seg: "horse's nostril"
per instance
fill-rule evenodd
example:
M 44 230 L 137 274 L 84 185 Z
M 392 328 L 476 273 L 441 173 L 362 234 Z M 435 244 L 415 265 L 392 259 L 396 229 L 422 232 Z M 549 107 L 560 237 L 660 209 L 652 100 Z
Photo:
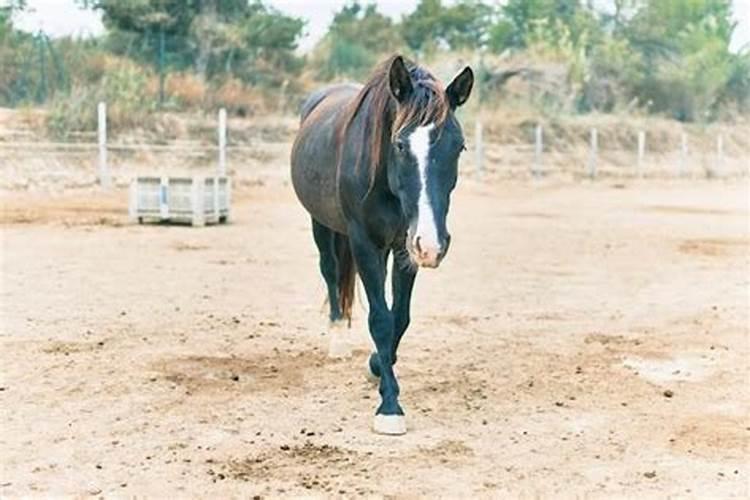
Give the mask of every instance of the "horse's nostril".
M 420 238 L 418 235 L 415 239 L 414 243 L 416 251 L 421 253 Z

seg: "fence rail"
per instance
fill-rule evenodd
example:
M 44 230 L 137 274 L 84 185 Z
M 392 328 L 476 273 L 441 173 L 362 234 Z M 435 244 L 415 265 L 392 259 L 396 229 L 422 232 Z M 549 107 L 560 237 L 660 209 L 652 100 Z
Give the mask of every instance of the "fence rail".
M 631 148 L 624 148 L 620 142 L 616 148 L 609 148 L 604 135 L 595 126 L 577 141 L 561 141 L 539 124 L 532 127 L 526 143 L 516 137 L 512 142 L 488 141 L 487 129 L 477 120 L 473 134 L 466 134 L 471 154 L 462 163 L 463 172 L 490 179 L 494 176 L 539 178 L 560 173 L 580 178 L 596 178 L 606 176 L 641 178 L 658 176 L 685 177 L 719 177 L 729 175 L 750 176 L 750 160 L 743 144 L 739 153 L 736 139 L 727 141 L 722 134 L 690 136 L 683 131 L 672 151 L 658 148 L 646 129 L 635 131 Z M 35 134 L 27 129 L 0 129 L 0 151 L 7 161 L 5 185 L 23 186 L 26 178 L 48 178 L 47 171 L 57 176 L 64 175 L 66 167 L 75 165 L 73 175 L 107 187 L 117 180 L 119 185 L 126 181 L 133 165 L 150 166 L 157 168 L 205 168 L 208 163 L 217 175 L 227 175 L 231 152 L 233 164 L 251 168 L 233 168 L 232 172 L 250 178 L 262 172 L 288 170 L 279 167 L 287 162 L 290 137 L 285 135 L 281 141 L 258 141 L 230 144 L 228 138 L 226 110 L 218 111 L 214 139 L 179 139 L 154 143 L 111 141 L 107 133 L 107 108 L 102 102 L 97 108 L 98 122 L 97 132 L 79 132 L 72 134 L 77 142 L 33 141 Z
M 506 172 L 512 170 L 516 172 L 525 171 L 533 177 L 537 178 L 554 170 L 553 166 L 564 163 L 569 164 L 572 158 L 580 166 L 579 175 L 595 179 L 604 172 L 610 173 L 614 168 L 622 174 L 628 174 L 639 178 L 652 173 L 654 165 L 658 164 L 663 167 L 667 163 L 667 170 L 682 178 L 691 172 L 690 151 L 688 136 L 685 132 L 681 132 L 679 148 L 672 151 L 648 151 L 648 134 L 646 130 L 638 130 L 636 145 L 632 150 L 622 148 L 604 149 L 597 127 L 590 128 L 587 142 L 576 147 L 567 146 L 564 150 L 552 150 L 544 146 L 546 132 L 541 124 L 534 126 L 533 139 L 529 144 L 518 143 L 492 144 L 484 141 L 483 126 L 481 121 L 477 121 L 473 147 L 475 160 L 475 170 L 480 174 L 486 173 L 488 169 L 487 165 L 500 163 L 510 155 L 532 155 L 525 168 L 503 166 L 502 170 Z M 714 177 L 728 174 L 750 175 L 750 154 L 745 150 L 738 161 L 739 168 L 727 169 L 728 158 L 724 146 L 724 135 L 720 133 L 715 135 L 715 150 L 698 149 L 694 153 L 700 157 L 692 162 L 694 168 L 697 162 L 706 177 Z

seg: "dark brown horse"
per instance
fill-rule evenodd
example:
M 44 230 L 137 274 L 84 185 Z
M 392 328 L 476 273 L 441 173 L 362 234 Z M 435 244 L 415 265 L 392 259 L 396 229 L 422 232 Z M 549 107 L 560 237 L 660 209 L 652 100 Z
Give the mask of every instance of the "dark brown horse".
M 459 155 L 465 149 L 463 134 L 453 112 L 468 99 L 473 83 L 473 72 L 467 67 L 445 88 L 424 68 L 395 55 L 384 63 L 364 86 L 338 85 L 325 88 L 309 96 L 302 107 L 301 126 L 292 150 L 292 181 L 299 200 L 311 215 L 313 235 L 320 254 L 320 269 L 327 286 L 332 327 L 350 322 L 356 273 L 362 279 L 369 305 L 369 329 L 376 348 L 368 363 L 370 373 L 379 379 L 379 390 L 382 401 L 376 412 L 374 428 L 378 433 L 403 434 L 406 430 L 404 412 L 398 402 L 399 388 L 393 371 L 398 345 L 409 323 L 411 294 L 418 267 L 437 267 L 448 250 L 450 239 L 446 226 L 450 195 L 457 181 Z M 392 307 L 388 306 L 385 297 L 386 264 L 391 252 L 393 256 L 392 277 Z M 339 336 L 332 333 L 332 354 L 341 354 Z

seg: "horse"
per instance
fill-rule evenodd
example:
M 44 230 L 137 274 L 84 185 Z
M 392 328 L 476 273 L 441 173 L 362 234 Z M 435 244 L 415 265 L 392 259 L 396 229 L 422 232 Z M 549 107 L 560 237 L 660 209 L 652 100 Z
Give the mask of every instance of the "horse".
M 451 239 L 446 222 L 452 192 L 457 182 L 459 155 L 466 150 L 463 133 L 454 111 L 469 99 L 474 80 L 472 69 L 468 65 L 445 87 L 426 69 L 397 54 L 380 64 L 365 85 L 343 84 L 328 86 L 310 94 L 301 106 L 301 122 L 291 151 L 291 179 L 297 197 L 311 217 L 313 238 L 319 253 L 319 268 L 327 288 L 331 341 L 329 353 L 335 357 L 347 353 L 340 330 L 350 328 L 356 276 L 360 276 L 369 306 L 368 326 L 375 348 L 367 362 L 368 375 L 379 382 L 381 401 L 374 418 L 373 430 L 378 434 L 399 435 L 407 431 L 404 412 L 398 401 L 399 387 L 393 370 L 399 345 L 410 321 L 410 301 L 418 268 L 437 268 L 448 252 Z M 392 300 L 390 308 L 385 297 L 388 255 L 392 257 L 391 281 Z

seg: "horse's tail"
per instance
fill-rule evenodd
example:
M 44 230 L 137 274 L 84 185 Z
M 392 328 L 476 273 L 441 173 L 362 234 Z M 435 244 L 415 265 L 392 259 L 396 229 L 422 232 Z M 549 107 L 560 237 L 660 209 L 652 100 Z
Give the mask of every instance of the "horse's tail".
M 351 323 L 352 309 L 354 297 L 356 274 L 356 269 L 348 237 L 336 232 L 335 239 L 335 247 L 338 264 L 338 281 L 337 285 L 338 291 L 338 297 L 340 310 L 344 318 Z

